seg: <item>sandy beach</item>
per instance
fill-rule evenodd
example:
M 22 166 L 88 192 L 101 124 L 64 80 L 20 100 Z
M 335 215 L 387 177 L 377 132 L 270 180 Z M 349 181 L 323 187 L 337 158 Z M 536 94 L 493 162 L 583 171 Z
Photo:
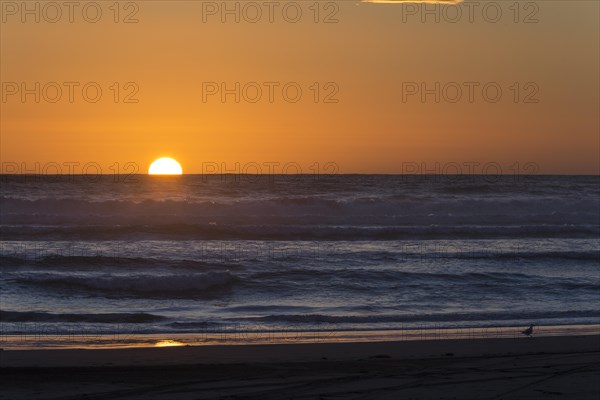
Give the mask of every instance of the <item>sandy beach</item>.
M 77 349 L 1 351 L 0 362 L 2 381 L 1 399 L 202 399 L 233 398 L 256 399 L 427 399 L 532 399 L 545 398 L 594 399 L 600 396 L 600 336 L 576 336 L 499 339 L 445 340 L 398 342 L 287 344 L 281 345 L 226 345 L 90 350 Z

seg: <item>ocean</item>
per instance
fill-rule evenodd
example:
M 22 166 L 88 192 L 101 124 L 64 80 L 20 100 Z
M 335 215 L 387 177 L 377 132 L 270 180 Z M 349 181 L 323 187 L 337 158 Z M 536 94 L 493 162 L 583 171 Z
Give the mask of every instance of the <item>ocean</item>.
M 76 332 L 90 338 L 153 334 L 171 337 L 211 333 L 310 332 L 377 332 L 410 330 L 526 326 L 592 325 L 600 322 L 600 176 L 283 175 L 81 176 L 3 176 L 1 180 L 0 213 L 0 333 L 5 342 L 14 335 L 28 338 L 58 337 L 67 342 Z

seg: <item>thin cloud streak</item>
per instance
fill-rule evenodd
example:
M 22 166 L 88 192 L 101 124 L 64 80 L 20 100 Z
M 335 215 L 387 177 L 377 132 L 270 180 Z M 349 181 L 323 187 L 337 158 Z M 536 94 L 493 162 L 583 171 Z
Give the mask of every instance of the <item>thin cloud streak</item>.
M 465 0 L 362 0 L 363 3 L 387 4 L 397 4 L 414 3 L 418 4 L 422 3 L 429 4 L 444 4 L 451 5 L 461 3 Z

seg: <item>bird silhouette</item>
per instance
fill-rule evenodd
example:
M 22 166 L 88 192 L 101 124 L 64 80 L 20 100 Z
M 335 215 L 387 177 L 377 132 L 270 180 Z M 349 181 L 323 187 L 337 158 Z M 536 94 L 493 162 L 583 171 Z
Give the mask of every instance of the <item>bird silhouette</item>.
M 521 331 L 522 334 L 527 336 L 530 337 L 533 333 L 533 331 L 534 325 L 530 325 L 526 330 Z

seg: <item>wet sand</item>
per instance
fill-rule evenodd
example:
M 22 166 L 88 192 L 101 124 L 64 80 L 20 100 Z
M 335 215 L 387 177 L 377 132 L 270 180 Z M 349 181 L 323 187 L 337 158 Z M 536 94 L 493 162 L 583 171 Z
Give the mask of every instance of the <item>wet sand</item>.
M 0 398 L 5 399 L 241 399 L 480 399 L 484 398 L 505 399 L 594 399 L 600 397 L 600 336 L 564 336 L 509 339 L 490 339 L 347 343 L 288 344 L 280 345 L 227 345 L 93 350 L 24 350 L 0 352 L 1 385 Z

